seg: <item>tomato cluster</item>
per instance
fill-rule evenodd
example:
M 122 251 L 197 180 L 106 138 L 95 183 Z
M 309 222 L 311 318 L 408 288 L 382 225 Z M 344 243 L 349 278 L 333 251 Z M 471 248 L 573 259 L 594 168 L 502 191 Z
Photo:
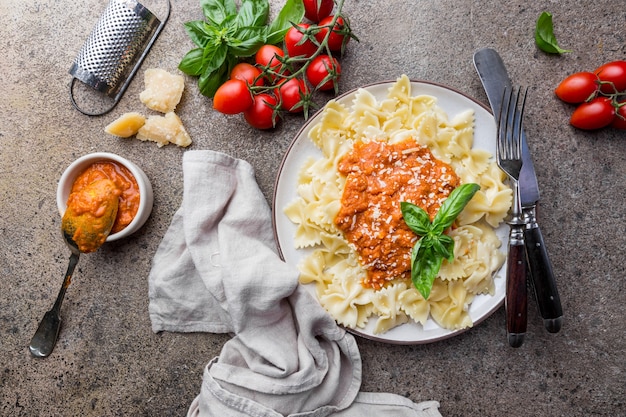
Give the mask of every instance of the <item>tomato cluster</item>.
M 594 130 L 609 126 L 619 129 L 626 129 L 626 61 L 613 61 L 603 65 L 592 72 L 578 72 L 567 77 L 555 89 L 556 96 L 565 102 L 578 105 L 572 114 L 570 120 L 571 125 L 577 128 L 587 130 Z
M 334 55 L 342 54 L 350 38 L 355 38 L 351 31 L 346 17 L 340 13 L 342 2 L 337 2 L 337 10 L 332 14 L 335 7 L 335 0 L 303 0 L 305 20 L 293 25 L 286 33 L 283 42 L 283 48 L 269 44 L 261 46 L 254 56 L 254 61 L 237 63 L 230 71 L 229 79 L 218 88 L 213 99 L 213 108 L 225 114 L 243 114 L 245 120 L 252 126 L 259 129 L 268 129 L 275 126 L 283 112 L 290 113 L 304 113 L 304 118 L 308 117 L 309 108 L 313 105 L 312 96 L 317 91 L 333 90 L 337 94 L 341 68 L 339 61 Z

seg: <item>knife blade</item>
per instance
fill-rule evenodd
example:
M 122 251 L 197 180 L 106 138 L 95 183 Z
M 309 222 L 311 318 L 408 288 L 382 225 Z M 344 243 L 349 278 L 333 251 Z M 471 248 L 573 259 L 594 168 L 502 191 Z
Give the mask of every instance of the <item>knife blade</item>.
M 555 333 L 561 329 L 563 315 L 562 308 L 551 263 L 545 245 L 542 233 L 536 218 L 536 207 L 540 197 L 536 174 L 528 146 L 525 132 L 522 132 L 522 154 L 523 164 L 519 180 L 521 204 L 524 218 L 526 225 L 524 232 L 527 260 L 538 307 L 546 328 L 549 332 Z M 474 53 L 474 65 L 482 83 L 494 114 L 499 114 L 501 105 L 504 87 L 511 88 L 512 84 L 505 66 L 499 54 L 493 48 L 482 48 Z

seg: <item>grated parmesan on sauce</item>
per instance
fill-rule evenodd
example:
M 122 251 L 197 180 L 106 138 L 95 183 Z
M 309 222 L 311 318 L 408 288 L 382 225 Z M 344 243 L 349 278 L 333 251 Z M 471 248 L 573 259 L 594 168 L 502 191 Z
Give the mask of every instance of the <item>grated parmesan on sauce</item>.
M 443 202 L 460 181 L 452 168 L 432 155 L 429 150 L 411 139 L 401 143 L 393 144 L 376 141 L 355 144 L 354 149 L 343 157 L 338 165 L 338 171 L 347 177 L 341 203 L 341 208 L 335 219 L 335 223 L 359 255 L 361 264 L 368 270 L 362 285 L 376 289 L 383 288 L 387 282 L 396 279 L 408 279 L 410 275 L 410 252 L 417 238 L 404 222 L 400 207 L 401 201 L 408 201 L 421 207 L 433 218 Z

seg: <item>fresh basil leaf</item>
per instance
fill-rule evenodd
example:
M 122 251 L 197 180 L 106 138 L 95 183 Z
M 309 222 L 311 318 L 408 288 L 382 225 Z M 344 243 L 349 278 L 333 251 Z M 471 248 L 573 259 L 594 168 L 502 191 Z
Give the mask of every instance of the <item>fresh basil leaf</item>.
M 451 263 L 454 259 L 454 239 L 447 235 L 443 234 L 438 237 L 437 241 L 440 248 L 440 254 Z
M 267 31 L 267 26 L 261 26 L 241 27 L 237 27 L 229 41 L 231 43 L 239 43 L 244 42 L 250 38 L 259 38 L 264 42 L 266 37 Z
M 417 261 L 417 258 L 420 252 L 421 245 L 422 243 L 426 238 L 422 238 L 417 241 L 411 251 L 411 260 L 412 272 L 414 271 L 413 266 Z
M 553 27 L 552 14 L 548 12 L 542 12 L 537 21 L 535 32 L 535 41 L 537 46 L 544 52 L 556 54 L 571 52 L 571 50 L 566 50 L 559 47 L 557 40 L 553 32 Z
M 201 94 L 202 94 L 208 97 L 213 97 L 219 86 L 226 81 L 229 69 L 228 66 L 228 47 L 224 44 L 204 49 L 203 64 L 203 71 L 199 78 L 198 83 Z
M 432 247 L 422 247 L 416 257 L 415 261 L 412 265 L 412 272 L 411 276 L 413 284 L 418 291 L 423 296 L 425 300 L 429 297 L 433 284 L 444 258 L 438 255 Z
M 221 77 L 217 76 L 216 71 L 211 72 L 206 72 L 199 76 L 198 80 L 198 84 L 199 90 L 202 94 L 208 97 L 213 97 L 219 87 L 223 82 Z
M 228 54 L 228 46 L 225 44 L 219 44 L 212 48 L 205 48 L 203 57 L 204 61 L 203 65 L 206 72 L 212 72 L 222 67 L 227 58 Z
M 432 223 L 433 224 L 432 231 L 439 235 L 443 233 L 448 227 L 450 227 L 456 218 L 480 188 L 479 184 L 469 183 L 455 188 L 441 206 Z
M 433 239 L 433 250 L 437 255 L 442 257 L 443 258 L 448 258 L 450 255 L 448 251 L 444 245 L 443 245 L 439 239 Z
M 417 262 L 417 258 L 420 254 L 420 250 L 422 252 L 427 248 L 431 246 L 431 244 L 427 241 L 429 241 L 429 237 L 427 236 L 422 238 L 417 241 L 412 249 L 411 254 L 411 264 L 412 266 Z M 412 271 L 412 273 L 414 269 L 412 267 Z
M 198 76 L 202 74 L 203 70 L 203 64 L 204 48 L 196 48 L 189 51 L 183 58 L 179 64 L 178 68 L 184 73 L 191 76 Z
M 207 45 L 212 38 L 212 31 L 209 30 L 205 21 L 191 21 L 184 24 L 185 29 L 190 38 L 196 46 L 203 48 Z
M 269 4 L 267 0 L 242 0 L 241 6 L 237 15 L 236 22 L 237 27 L 244 27 L 261 26 L 266 24 L 269 14 Z
M 201 0 L 200 3 L 205 18 L 214 26 L 220 26 L 228 16 L 235 15 L 237 14 L 237 7 L 234 0 Z
M 219 29 L 220 38 L 224 39 L 232 36 L 237 32 L 238 28 L 236 21 L 237 19 L 237 15 L 231 15 L 225 18 Z
M 239 57 L 247 57 L 255 54 L 262 45 L 265 44 L 266 32 L 266 27 L 248 28 L 244 31 L 240 32 L 242 36 L 235 39 L 230 39 L 228 44 L 230 48 L 230 53 Z
M 271 44 L 278 44 L 283 40 L 287 31 L 291 26 L 291 24 L 301 22 L 304 16 L 305 9 L 302 0 L 287 0 L 285 4 L 276 17 L 271 23 L 268 32 L 266 43 Z
M 228 79 L 228 75 L 230 71 L 229 67 L 228 60 L 225 60 L 219 68 L 208 70 L 201 74 L 198 80 L 198 84 L 200 92 L 204 95 L 208 97 L 213 97 L 218 88 Z
M 431 222 L 428 213 L 420 207 L 408 202 L 401 202 L 401 211 L 405 222 L 410 229 L 419 236 L 425 236 L 430 230 Z

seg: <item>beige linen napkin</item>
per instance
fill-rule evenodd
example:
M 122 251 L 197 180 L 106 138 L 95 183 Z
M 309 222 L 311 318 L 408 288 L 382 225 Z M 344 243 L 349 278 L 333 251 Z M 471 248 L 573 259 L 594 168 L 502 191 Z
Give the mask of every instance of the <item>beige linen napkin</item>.
M 361 362 L 359 350 L 353 336 L 341 329 L 312 296 L 298 284 L 298 271 L 280 260 L 277 254 L 272 230 L 270 209 L 255 180 L 253 169 L 247 162 L 214 151 L 187 151 L 183 158 L 184 186 L 183 201 L 154 257 L 149 279 L 149 310 L 153 331 L 233 333 L 233 337 L 224 345 L 219 357 L 210 360 L 204 371 L 200 392 L 190 406 L 187 416 L 316 416 L 339 416 L 352 417 L 373 416 L 440 417 L 437 401 L 429 401 L 418 404 L 395 394 L 360 392 Z

